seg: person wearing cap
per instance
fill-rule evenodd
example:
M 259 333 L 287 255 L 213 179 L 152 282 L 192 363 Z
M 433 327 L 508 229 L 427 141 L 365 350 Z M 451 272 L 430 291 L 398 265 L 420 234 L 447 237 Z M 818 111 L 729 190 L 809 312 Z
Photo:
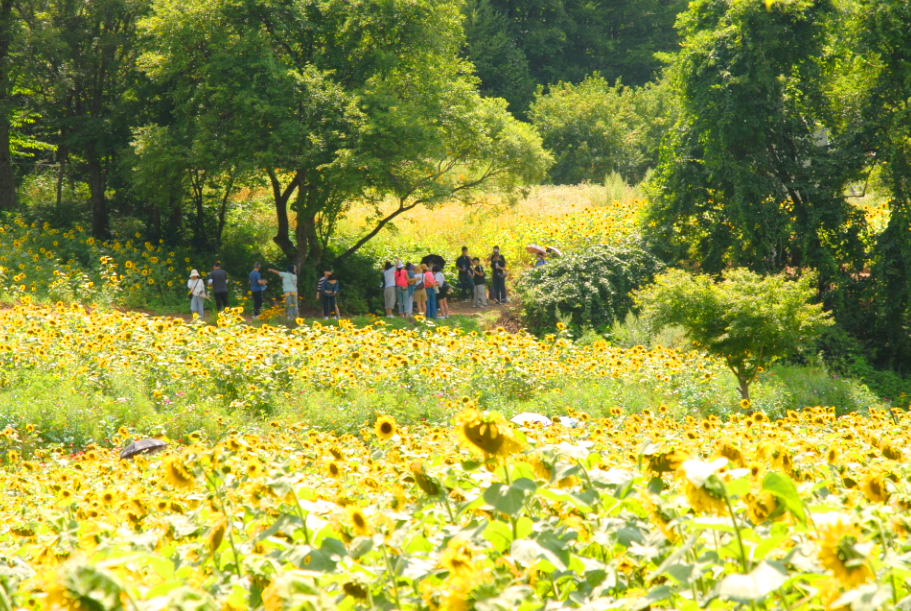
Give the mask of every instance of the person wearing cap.
M 396 276 L 395 278 L 396 267 L 392 262 L 386 261 L 384 266 L 383 277 L 384 303 L 387 317 L 393 317 L 393 311 L 396 305 Z M 397 259 L 399 265 L 400 263 Z
M 208 298 L 206 289 L 206 285 L 196 269 L 192 269 L 187 285 L 191 299 L 191 313 L 198 315 L 199 320 L 204 318 L 204 300 Z
M 397 259 L 395 272 L 396 298 L 399 315 L 403 317 L 407 316 L 406 309 L 409 293 L 409 275 L 401 261 Z
M 296 269 L 293 264 L 289 264 L 284 272 L 269 268 L 268 271 L 279 275 L 282 281 L 282 288 L 284 296 L 285 310 L 285 316 L 288 321 L 295 321 L 298 315 L 298 309 L 297 290 L 298 278 L 296 274 Z
M 215 302 L 216 312 L 219 312 L 228 307 L 228 295 L 227 274 L 221 267 L 220 261 L 216 261 L 213 265 L 213 269 L 210 273 L 208 279 L 208 284 L 212 291 Z

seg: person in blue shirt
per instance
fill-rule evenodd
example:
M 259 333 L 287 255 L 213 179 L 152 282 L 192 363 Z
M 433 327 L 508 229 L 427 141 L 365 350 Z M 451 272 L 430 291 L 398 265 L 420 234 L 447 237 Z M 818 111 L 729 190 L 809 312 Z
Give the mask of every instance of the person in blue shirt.
M 544 252 L 536 252 L 536 260 L 534 266 L 539 267 L 543 266 L 547 263 Z
M 250 272 L 249 277 L 251 287 L 250 289 L 253 296 L 254 304 L 253 319 L 256 320 L 260 313 L 263 301 L 263 296 L 262 294 L 267 284 L 267 282 L 261 278 L 260 272 L 261 264 L 257 261 L 253 267 L 253 271 Z

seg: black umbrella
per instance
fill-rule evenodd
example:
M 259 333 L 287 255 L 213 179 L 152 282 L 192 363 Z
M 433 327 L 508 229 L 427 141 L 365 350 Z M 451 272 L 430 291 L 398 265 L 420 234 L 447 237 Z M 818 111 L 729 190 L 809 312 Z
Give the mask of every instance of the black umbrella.
M 445 268 L 445 260 L 442 256 L 435 254 L 430 254 L 422 258 L 421 263 L 430 266 L 434 265 L 438 265 L 441 269 Z
M 131 443 L 120 452 L 120 459 L 130 459 L 139 454 L 153 454 L 162 451 L 168 444 L 160 440 L 154 439 L 143 439 Z

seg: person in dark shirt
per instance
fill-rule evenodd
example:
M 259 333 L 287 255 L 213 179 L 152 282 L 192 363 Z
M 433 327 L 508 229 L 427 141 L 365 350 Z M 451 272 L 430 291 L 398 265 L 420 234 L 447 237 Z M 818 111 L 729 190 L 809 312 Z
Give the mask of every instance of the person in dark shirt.
M 213 265 L 213 269 L 208 278 L 208 283 L 212 290 L 214 296 L 217 313 L 228 307 L 228 295 L 227 274 L 221 267 L 220 261 L 216 261 Z
M 505 283 L 506 279 L 506 272 L 505 261 L 501 254 L 493 257 L 491 264 L 492 288 L 492 297 L 494 302 L 501 305 L 506 303 Z
M 502 288 L 502 294 L 499 302 L 506 303 L 509 301 L 507 296 L 505 282 L 505 274 L 504 272 L 502 286 L 498 286 L 495 281 L 490 283 L 489 290 L 489 296 L 492 301 L 497 301 L 497 297 L 494 291 L 498 288 Z M 494 269 L 494 262 L 495 258 L 499 257 L 500 263 L 505 273 L 505 270 L 507 265 L 505 257 L 501 256 L 499 246 L 494 246 L 492 253 L 489 259 L 493 277 Z M 493 280 L 497 279 L 494 275 Z
M 467 302 L 471 299 L 474 293 L 474 284 L 472 270 L 472 260 L 468 252 L 468 247 L 463 246 L 461 250 L 462 254 L 456 261 L 456 266 L 458 270 L 459 286 L 461 290 L 463 301 Z
M 249 273 L 250 290 L 254 300 L 254 306 L 253 315 L 254 320 L 258 319 L 262 307 L 263 299 L 263 292 L 267 284 L 266 280 L 262 280 L 260 272 L 261 264 L 257 262 L 258 263 L 254 263 L 253 271 Z

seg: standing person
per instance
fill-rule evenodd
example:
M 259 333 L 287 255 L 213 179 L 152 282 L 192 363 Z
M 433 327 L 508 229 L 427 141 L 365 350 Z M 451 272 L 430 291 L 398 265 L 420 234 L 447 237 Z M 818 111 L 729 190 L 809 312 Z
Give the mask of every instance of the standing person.
M 426 315 L 427 293 L 424 282 L 423 269 L 413 266 L 410 273 L 413 284 L 413 301 L 418 313 L 422 315 Z
M 220 312 L 228 307 L 228 296 L 227 275 L 225 271 L 221 269 L 220 261 L 216 261 L 213 265 L 213 271 L 209 274 L 208 283 L 209 287 L 211 287 L 215 302 L 216 313 Z
M 410 296 L 409 287 L 409 280 L 408 273 L 403 264 L 397 258 L 396 263 L 395 277 L 396 289 L 396 297 L 399 315 L 403 317 L 410 315 L 410 308 L 408 301 Z
M 456 265 L 458 272 L 459 287 L 460 287 L 463 301 L 467 302 L 473 297 L 474 291 L 474 286 L 472 270 L 472 260 L 469 254 L 469 250 L 467 246 L 463 246 L 461 250 L 462 254 L 456 261 Z
M 506 273 L 505 262 L 501 254 L 495 254 L 492 259 L 491 265 L 492 287 L 492 295 L 495 303 L 502 305 L 506 303 L 506 294 L 505 290 Z
M 475 257 L 472 261 L 473 265 L 472 269 L 474 286 L 474 299 L 472 307 L 487 307 L 486 282 L 486 274 L 479 258 Z
M 384 304 L 387 317 L 393 317 L 393 311 L 396 305 L 397 290 L 396 287 L 396 266 L 392 263 L 387 261 L 384 266 L 383 278 L 384 298 Z
M 205 283 L 200 276 L 198 270 L 192 269 L 187 285 L 191 299 L 190 301 L 191 309 L 191 313 L 198 315 L 199 320 L 204 318 L 204 300 L 208 298 Z
M 545 265 L 546 263 L 545 253 L 541 252 L 536 252 L 536 260 L 533 267 L 540 267 Z
M 279 275 L 282 281 L 282 289 L 284 294 L 285 310 L 285 315 L 287 320 L 292 321 L 296 320 L 298 313 L 298 308 L 297 289 L 298 279 L 295 266 L 289 263 L 284 273 L 269 267 L 268 271 Z
M 260 273 L 261 263 L 255 262 L 253 268 L 249 275 L 250 287 L 254 302 L 253 317 L 254 320 L 258 319 L 262 307 L 263 299 L 263 292 L 267 284 L 266 280 L 262 280 Z
M 433 275 L 438 287 L 437 302 L 440 315 L 437 317 L 444 319 L 448 318 L 450 314 L 448 306 L 448 298 L 451 288 L 449 284 L 448 284 L 440 266 L 435 264 L 433 267 Z
M 427 298 L 427 318 L 436 318 L 437 314 L 437 287 L 436 282 L 430 267 L 426 264 L 422 264 L 421 267 Z
M 324 270 L 323 275 L 318 282 L 316 300 L 318 304 L 322 302 L 322 291 L 324 284 L 333 273 L 331 270 Z M 337 293 L 336 298 L 334 309 L 336 315 L 339 319 L 341 318 L 340 311 L 337 300 Z
M 496 297 L 494 294 L 495 288 L 502 288 L 502 303 L 508 303 L 509 301 L 506 291 L 505 278 L 505 271 L 507 264 L 505 257 L 501 256 L 499 246 L 494 246 L 490 259 L 491 268 L 493 277 L 494 271 L 494 262 L 495 258 L 499 260 L 504 271 L 502 287 L 495 284 L 497 282 L 492 282 L 489 288 L 490 299 L 495 301 Z
M 324 320 L 328 320 L 331 312 L 334 318 L 339 312 L 336 299 L 340 286 L 336 276 L 330 272 L 330 275 L 323 280 L 321 291 L 321 299 L 324 317 Z

